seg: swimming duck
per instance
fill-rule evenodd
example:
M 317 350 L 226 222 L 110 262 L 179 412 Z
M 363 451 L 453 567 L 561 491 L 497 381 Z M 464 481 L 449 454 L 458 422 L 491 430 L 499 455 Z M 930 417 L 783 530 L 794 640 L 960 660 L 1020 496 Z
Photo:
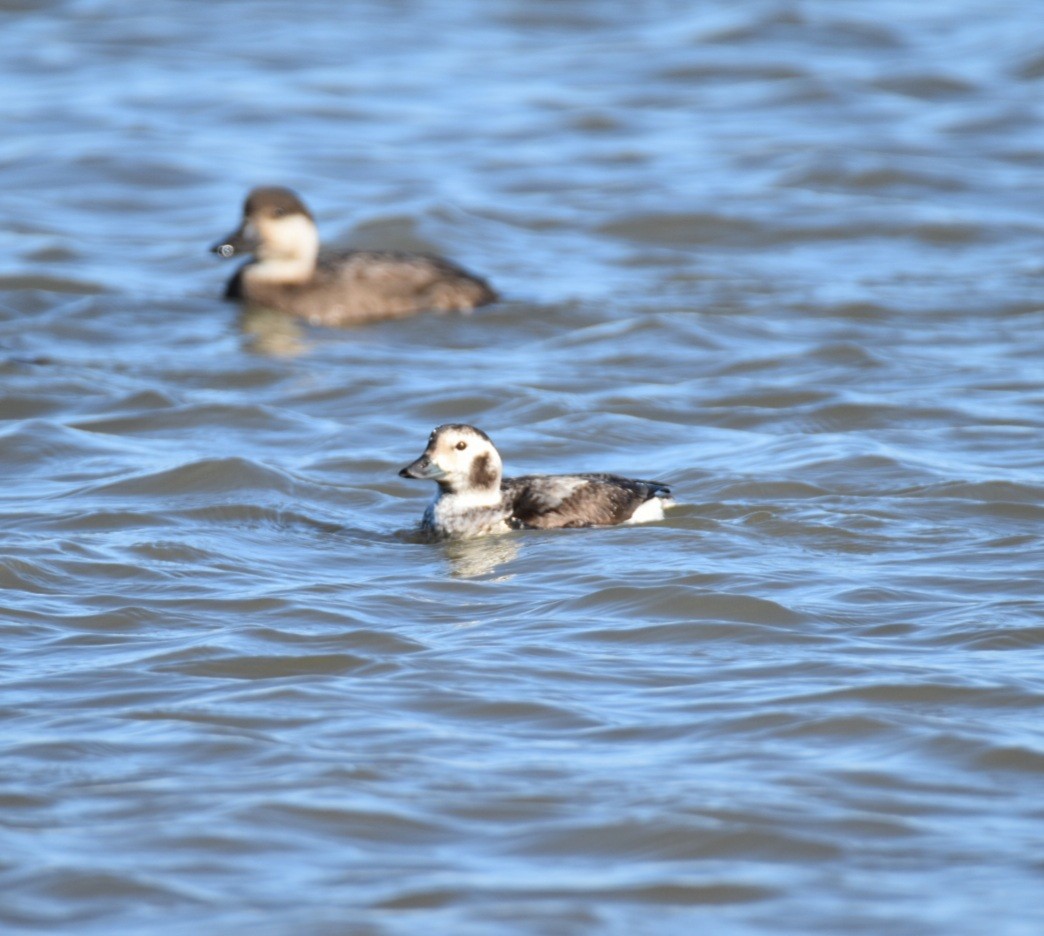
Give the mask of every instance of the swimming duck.
M 277 309 L 318 325 L 335 326 L 408 316 L 423 311 L 466 311 L 497 300 L 497 295 L 487 282 L 446 259 L 435 256 L 387 251 L 348 251 L 335 254 L 320 254 L 319 235 L 313 216 L 294 192 L 282 187 L 258 187 L 247 195 L 240 227 L 210 249 L 224 258 L 249 254 L 254 257 L 240 267 L 228 282 L 225 297 Z
M 439 486 L 435 497 L 426 510 L 420 527 L 437 538 L 473 537 L 525 528 L 549 529 L 615 525 L 663 519 L 665 507 L 672 506 L 669 485 L 660 482 L 637 480 L 606 474 L 545 475 L 502 478 L 502 459 L 489 437 L 480 429 L 464 424 L 447 424 L 435 428 L 422 455 L 399 472 L 400 477 L 433 480 Z

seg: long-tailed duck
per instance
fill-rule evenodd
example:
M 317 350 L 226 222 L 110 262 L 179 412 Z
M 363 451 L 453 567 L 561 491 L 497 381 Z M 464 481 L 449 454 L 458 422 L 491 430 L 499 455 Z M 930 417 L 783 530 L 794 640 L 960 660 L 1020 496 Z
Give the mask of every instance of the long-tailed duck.
M 336 254 L 320 254 L 319 234 L 312 215 L 295 193 L 282 187 L 257 187 L 249 193 L 244 205 L 242 222 L 238 229 L 210 249 L 224 258 L 253 254 L 253 259 L 240 266 L 227 284 L 225 297 L 277 309 L 319 325 L 334 326 L 407 316 L 424 311 L 466 311 L 497 300 L 497 295 L 487 282 L 446 259 L 434 256 L 386 251 L 349 251 Z
M 672 505 L 669 486 L 665 483 L 631 479 L 608 474 L 551 475 L 502 478 L 502 459 L 488 436 L 479 429 L 463 424 L 447 424 L 435 428 L 422 455 L 398 473 L 401 477 L 434 480 L 439 487 L 436 496 L 425 512 L 421 528 L 437 538 L 471 537 L 526 528 L 568 528 L 613 525 L 663 519 L 664 508 Z

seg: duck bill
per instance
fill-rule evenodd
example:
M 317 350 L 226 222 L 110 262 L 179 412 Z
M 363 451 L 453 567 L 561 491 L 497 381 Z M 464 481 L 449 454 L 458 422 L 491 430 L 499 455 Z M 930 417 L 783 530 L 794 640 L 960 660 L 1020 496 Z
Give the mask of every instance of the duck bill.
M 437 480 L 444 476 L 445 472 L 434 463 L 426 453 L 399 471 L 399 477 L 427 480 Z
M 239 254 L 249 254 L 254 252 L 261 244 L 254 225 L 245 223 L 228 236 L 211 246 L 210 250 L 224 258 L 229 258 Z

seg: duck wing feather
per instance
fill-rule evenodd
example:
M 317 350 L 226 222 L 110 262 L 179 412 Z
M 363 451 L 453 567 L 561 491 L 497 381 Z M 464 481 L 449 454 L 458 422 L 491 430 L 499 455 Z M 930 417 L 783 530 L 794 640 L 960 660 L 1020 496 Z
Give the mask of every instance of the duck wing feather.
M 473 294 L 468 297 L 475 302 L 487 302 L 495 299 L 495 294 L 485 281 L 448 259 L 434 255 L 403 253 L 392 251 L 350 251 L 337 254 L 325 254 L 320 257 L 317 272 L 320 277 L 355 281 L 360 286 L 388 296 L 416 297 L 425 295 L 440 287 L 453 286 L 463 287 Z
M 502 484 L 506 499 L 512 507 L 510 524 L 514 526 L 545 529 L 614 525 L 627 521 L 640 505 L 655 497 L 667 497 L 670 493 L 669 485 L 662 482 L 631 479 L 609 474 L 580 474 L 552 476 L 527 476 L 505 479 Z

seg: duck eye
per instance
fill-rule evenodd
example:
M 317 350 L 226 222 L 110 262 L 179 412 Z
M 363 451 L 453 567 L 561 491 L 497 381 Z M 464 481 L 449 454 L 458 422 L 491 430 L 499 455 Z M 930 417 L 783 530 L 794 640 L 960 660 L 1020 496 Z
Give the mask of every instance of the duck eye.
M 462 440 L 457 443 L 455 447 L 457 450 L 462 451 L 467 448 L 467 442 Z

